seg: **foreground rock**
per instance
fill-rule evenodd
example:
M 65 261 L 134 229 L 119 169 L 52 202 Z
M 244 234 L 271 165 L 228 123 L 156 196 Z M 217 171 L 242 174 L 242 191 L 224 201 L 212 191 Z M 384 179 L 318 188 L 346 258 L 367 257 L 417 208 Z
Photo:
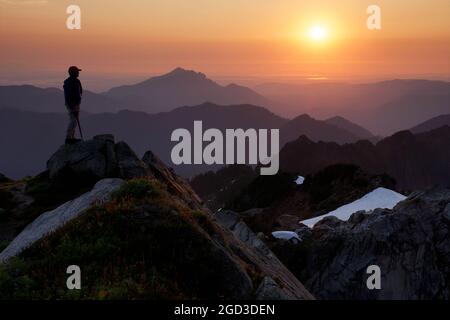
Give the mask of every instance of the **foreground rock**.
M 73 200 L 68 202 L 49 212 L 45 212 L 23 230 L 7 247 L 4 251 L 0 253 L 0 262 L 3 263 L 12 257 L 17 255 L 26 248 L 45 236 L 61 227 L 65 224 L 79 215 L 94 204 L 102 203 L 108 200 L 111 193 L 119 188 L 125 182 L 120 179 L 105 179 L 98 182 L 91 191 Z
M 286 299 L 312 299 L 313 297 L 293 275 L 244 224 L 224 226 L 215 219 L 186 181 L 175 174 L 149 150 L 141 161 L 125 143 L 114 144 L 112 136 L 103 136 L 72 146 L 63 146 L 49 160 L 47 174 L 51 184 L 70 183 L 72 178 L 95 180 L 109 175 L 129 179 L 125 181 L 119 178 L 99 180 L 92 191 L 41 215 L 24 229 L 0 255 L 0 261 L 7 262 L 0 266 L 0 299 L 25 298 L 65 299 L 73 297 L 73 292 L 61 289 L 61 284 L 67 280 L 66 267 L 73 264 L 79 265 L 89 276 L 83 278 L 83 289 L 77 298 L 94 299 Z M 114 195 L 108 198 L 115 189 Z
M 331 217 L 317 223 L 310 233 L 299 231 L 304 239 L 300 245 L 291 245 L 279 242 L 273 249 L 294 273 L 317 298 L 326 299 L 450 299 L 450 189 L 435 189 L 414 194 L 391 210 L 385 209 L 377 209 L 371 214 L 356 212 L 346 223 Z M 369 265 L 378 265 L 381 270 L 381 290 L 367 290 L 366 281 L 368 277 L 366 270 Z
M 309 293 L 293 274 L 285 267 L 258 236 L 256 236 L 240 218 L 237 214 L 231 211 L 223 210 L 214 215 L 218 222 L 228 229 L 239 239 L 254 249 L 262 263 L 260 264 L 265 275 L 256 292 L 256 299 L 265 300 L 290 300 L 299 299 L 307 297 L 312 299 L 313 297 Z
M 62 145 L 51 157 L 47 163 L 48 174 L 51 181 L 56 184 L 61 183 L 65 188 L 68 184 L 83 185 L 105 178 L 115 177 L 124 179 L 143 178 L 141 177 L 154 178 L 163 181 L 168 187 L 170 191 L 198 208 L 202 207 L 202 201 L 185 180 L 175 174 L 173 170 L 165 165 L 153 152 L 147 151 L 142 159 L 139 159 L 133 150 L 124 142 L 115 143 L 114 136 L 108 134 L 95 136 L 92 140 L 83 141 L 72 145 Z
M 62 145 L 51 157 L 47 163 L 47 167 L 50 179 L 57 182 L 72 182 L 81 180 L 86 181 L 96 181 L 104 178 L 113 177 L 119 177 L 125 179 L 148 176 L 149 174 L 148 169 L 145 165 L 136 155 L 126 143 L 122 142 L 115 143 L 113 135 L 96 135 L 92 140 L 84 141 L 70 145 Z
M 202 208 L 202 201 L 189 184 L 189 183 L 179 176 L 174 173 L 173 169 L 168 167 L 151 151 L 147 151 L 144 155 L 142 160 L 154 177 L 163 182 L 168 186 L 170 192 L 174 193 L 179 197 L 183 199 L 189 206 L 197 208 Z

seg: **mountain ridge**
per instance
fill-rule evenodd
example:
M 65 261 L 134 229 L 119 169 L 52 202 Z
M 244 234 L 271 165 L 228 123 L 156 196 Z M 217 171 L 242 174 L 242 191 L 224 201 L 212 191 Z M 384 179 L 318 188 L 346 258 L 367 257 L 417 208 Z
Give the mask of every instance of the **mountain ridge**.
M 307 84 L 268 84 L 261 86 L 256 86 L 255 90 L 274 102 L 271 106 L 282 116 L 291 117 L 303 112 L 320 119 L 326 119 L 338 115 L 358 124 L 369 130 L 376 135 L 388 136 L 400 130 L 407 129 L 435 116 L 450 113 L 450 82 L 446 81 L 417 79 L 396 79 L 377 82 L 356 84 L 350 83 L 331 83 L 327 82 Z
M 339 145 L 332 142 L 313 142 L 305 136 L 301 136 L 297 140 L 287 143 L 280 152 L 280 170 L 297 173 L 303 175 L 316 172 L 322 168 L 338 163 L 349 163 L 357 165 L 372 174 L 385 173 L 396 179 L 400 190 L 408 190 L 429 187 L 435 184 L 448 186 L 450 179 L 448 168 L 450 161 L 450 126 L 444 126 L 427 132 L 414 134 L 406 130 L 385 138 L 374 144 L 366 140 L 358 141 L 354 143 Z M 427 157 L 420 156 L 426 153 Z
M 198 106 L 188 107 L 179 107 L 172 111 L 153 114 L 136 111 L 123 110 L 116 113 L 103 113 L 91 114 L 81 113 L 80 120 L 86 137 L 110 131 L 118 138 L 128 141 L 140 155 L 150 148 L 167 163 L 171 163 L 170 150 L 173 145 L 170 139 L 171 133 L 174 129 L 181 128 L 192 129 L 194 120 L 202 120 L 204 128 L 216 128 L 223 131 L 228 128 L 257 129 L 280 129 L 282 144 L 286 141 L 282 134 L 288 134 L 295 139 L 306 131 L 313 140 L 320 140 L 344 142 L 359 140 L 360 139 L 341 129 L 332 126 L 319 120 L 309 118 L 300 126 L 290 126 L 287 131 L 283 127 L 290 124 L 289 120 L 278 116 L 265 108 L 251 105 L 224 106 L 205 103 Z M 52 151 L 62 141 L 67 121 L 66 115 L 61 113 L 36 113 L 25 111 L 10 110 L 0 109 L 0 147 L 8 151 L 0 160 L 0 171 L 9 176 L 18 177 L 25 175 L 35 174 L 42 169 L 39 163 L 43 163 Z M 177 166 L 177 172 L 188 177 L 198 173 L 216 168 L 216 166 Z
M 177 107 L 185 105 L 197 105 L 208 101 L 219 104 L 240 104 L 245 103 L 263 105 L 269 103 L 266 99 L 249 88 L 235 84 L 230 84 L 226 86 L 222 86 L 210 79 L 203 73 L 184 69 L 179 67 L 167 73 L 159 76 L 149 78 L 141 82 L 131 85 L 115 87 L 103 93 L 103 95 L 121 101 L 125 104 L 125 107 L 131 107 L 135 109 L 154 113 L 162 111 L 170 111 Z
M 450 126 L 450 114 L 443 114 L 445 115 L 440 115 L 436 117 L 434 117 L 415 126 L 408 130 L 414 133 L 420 133 L 430 131 L 446 125 Z

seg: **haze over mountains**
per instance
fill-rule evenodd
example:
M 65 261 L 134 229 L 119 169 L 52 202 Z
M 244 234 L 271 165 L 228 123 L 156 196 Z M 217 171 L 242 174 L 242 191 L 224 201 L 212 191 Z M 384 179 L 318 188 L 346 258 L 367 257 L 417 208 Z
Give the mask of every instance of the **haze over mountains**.
M 435 116 L 450 113 L 450 83 L 443 81 L 417 80 L 396 80 L 364 84 L 324 83 L 298 85 L 274 83 L 257 86 L 255 90 L 272 101 L 277 101 L 277 113 L 289 117 L 295 116 L 302 112 L 320 119 L 333 117 L 338 115 L 361 125 L 375 134 L 385 136 L 409 128 Z
M 361 139 L 367 138 L 365 132 L 361 136 L 356 133 L 363 132 L 364 129 L 344 119 L 344 121 L 338 125 L 334 125 L 329 121 L 323 121 L 315 119 L 306 114 L 303 114 L 287 122 L 281 129 L 281 144 L 283 145 L 288 142 L 294 140 L 301 135 L 305 135 L 316 141 L 332 141 L 340 144 L 354 142 Z
M 173 130 L 180 128 L 192 129 L 194 120 L 202 120 L 204 129 L 215 128 L 222 130 L 229 128 L 280 129 L 281 146 L 304 135 L 312 143 L 332 142 L 330 149 L 322 155 L 326 160 L 353 161 L 378 170 L 385 169 L 372 162 L 386 163 L 386 159 L 380 159 L 373 155 L 373 146 L 369 141 L 376 142 L 381 139 L 377 134 L 411 129 L 413 133 L 427 132 L 449 124 L 450 104 L 450 86 L 449 82 L 418 80 L 397 80 L 357 85 L 325 83 L 299 86 L 276 84 L 258 86 L 257 89 L 263 96 L 248 88 L 235 85 L 221 86 L 201 73 L 178 68 L 168 73 L 133 85 L 117 87 L 103 93 L 95 93 L 85 90 L 82 106 L 82 124 L 86 137 L 107 132 L 113 133 L 118 139 L 127 141 L 139 154 L 151 148 L 167 164 L 171 165 L 170 152 L 174 144 L 169 141 Z M 0 146 L 3 152 L 0 161 L 0 172 L 15 178 L 38 173 L 51 152 L 62 143 L 67 122 L 62 90 L 55 88 L 44 89 L 26 85 L 0 87 Z M 177 172 L 187 177 L 218 167 L 208 167 L 201 165 L 177 166 Z M 401 143 L 415 143 L 415 138 L 409 139 L 403 134 L 405 141 L 395 139 L 394 148 L 403 149 Z M 410 157 L 417 158 L 427 150 L 419 147 L 410 153 Z M 403 185 L 409 187 L 425 185 L 426 181 L 411 183 L 405 180 Z M 279 115 L 289 111 L 294 115 L 291 120 Z M 354 149 L 359 152 L 361 145 L 368 152 L 354 155 Z M 295 169 L 310 171 L 314 168 L 308 166 Z M 296 159 L 286 159 L 284 167 Z M 404 160 L 396 157 L 399 167 Z M 367 163 L 361 160 L 361 156 L 367 158 Z M 336 154 L 329 154 L 329 150 L 335 150 Z
M 366 139 L 373 139 L 374 137 L 373 133 L 372 133 L 368 130 L 344 118 L 339 116 L 335 116 L 324 121 L 336 127 L 347 130 L 349 132 L 361 138 Z
M 86 112 L 92 113 L 109 112 L 116 112 L 124 109 L 152 113 L 172 110 L 178 107 L 198 105 L 207 102 L 223 105 L 248 104 L 263 106 L 282 117 L 293 118 L 304 113 L 318 119 L 327 119 L 340 116 L 360 125 L 376 135 L 386 136 L 416 125 L 428 119 L 441 115 L 450 113 L 450 83 L 442 81 L 416 80 L 395 80 L 365 84 L 325 83 L 309 84 L 265 84 L 256 86 L 255 90 L 234 84 L 222 86 L 210 79 L 204 73 L 177 68 L 166 74 L 157 76 L 136 84 L 116 87 L 104 93 L 92 93 L 86 87 L 82 108 Z M 43 89 L 26 85 L 24 86 L 0 86 L 0 108 L 5 107 L 40 112 L 65 112 L 62 91 L 58 88 Z M 338 120 L 333 119 L 334 125 L 339 126 Z
M 245 103 L 264 106 L 268 103 L 267 99 L 248 88 L 234 84 L 230 84 L 226 86 L 222 86 L 209 79 L 203 73 L 177 68 L 176 69 L 164 75 L 151 78 L 138 84 L 124 86 L 113 88 L 102 95 L 118 100 L 124 109 L 143 111 L 151 113 L 165 111 L 169 111 L 177 107 L 188 105 L 197 105 L 206 102 L 228 105 Z
M 410 129 L 411 132 L 415 133 L 419 133 L 428 131 L 444 126 L 450 126 L 450 114 L 445 114 L 447 115 L 442 115 L 435 117 L 420 124 Z
M 36 112 L 56 112 L 61 113 L 66 111 L 64 104 L 64 95 L 62 90 L 58 88 L 40 88 L 29 85 L 22 85 L 18 86 L 0 86 L 0 108 L 6 108 Z M 82 108 L 84 111 L 96 113 L 99 112 L 115 112 L 121 109 L 119 105 L 115 101 L 96 93 L 91 92 L 85 89 L 83 93 L 83 103 Z M 64 79 L 60 82 L 62 83 Z
M 166 74 L 151 78 L 138 84 L 116 87 L 104 93 L 93 93 L 85 89 L 83 99 L 82 109 L 88 113 L 115 112 L 125 109 L 150 113 L 155 113 L 165 111 L 170 111 L 180 106 L 197 105 L 208 102 L 226 105 L 235 104 L 252 104 L 264 106 L 268 104 L 268 100 L 247 87 L 232 84 L 222 86 L 211 80 L 201 73 L 180 68 L 176 69 Z M 65 112 L 63 94 L 59 88 L 48 88 L 44 89 L 28 85 L 21 86 L 0 86 L 0 107 L 4 107 L 39 112 Z M 63 82 L 61 78 L 61 87 Z
M 338 143 L 354 142 L 362 138 L 343 128 L 336 127 L 324 121 L 317 120 L 305 115 L 300 116 L 293 120 L 289 120 L 278 116 L 264 108 L 251 105 L 222 106 L 206 103 L 198 106 L 188 107 L 181 107 L 169 112 L 150 114 L 133 111 L 121 111 L 117 113 L 82 114 L 81 119 L 85 137 L 89 137 L 106 132 L 112 132 L 118 139 L 128 141 L 133 148 L 140 154 L 151 148 L 166 164 L 171 164 L 170 153 L 172 148 L 175 144 L 170 141 L 171 132 L 178 128 L 185 128 L 192 131 L 194 120 L 202 120 L 204 131 L 208 128 L 216 128 L 223 131 L 228 128 L 259 129 L 280 128 L 280 139 L 282 144 L 296 139 L 301 135 L 307 135 L 314 141 L 332 141 Z M 38 172 L 51 152 L 63 142 L 65 129 L 67 122 L 67 115 L 59 113 L 39 113 L 7 109 L 0 109 L 0 143 L 2 150 L 6 151 L 0 160 L 0 172 L 13 177 L 20 177 Z M 212 166 L 192 165 L 176 167 L 177 172 L 187 176 L 212 169 Z M 358 127 L 350 123 L 350 129 Z

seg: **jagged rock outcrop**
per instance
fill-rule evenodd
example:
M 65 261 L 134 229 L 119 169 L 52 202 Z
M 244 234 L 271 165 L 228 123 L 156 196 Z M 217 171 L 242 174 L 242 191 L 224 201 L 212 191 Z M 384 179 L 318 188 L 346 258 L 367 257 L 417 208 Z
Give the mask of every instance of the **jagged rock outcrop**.
M 113 135 L 106 134 L 95 136 L 92 140 L 84 141 L 74 144 L 61 146 L 51 157 L 47 163 L 47 167 L 50 179 L 54 181 L 75 181 L 79 180 L 88 181 L 96 181 L 104 178 L 113 177 L 118 177 L 126 179 L 145 176 L 149 175 L 148 169 L 125 142 L 121 142 L 115 143 Z
M 291 298 L 280 287 L 271 277 L 264 277 L 256 292 L 256 299 L 259 300 L 287 300 Z
M 254 249 L 258 257 L 255 261 L 260 261 L 259 266 L 265 277 L 263 278 L 256 291 L 255 298 L 262 300 L 289 300 L 309 298 L 313 298 L 298 280 L 279 260 L 258 236 L 254 234 L 235 212 L 223 210 L 214 214 L 215 219 L 223 226 L 232 232 L 235 237 Z
M 326 299 L 450 299 L 450 190 L 441 188 L 415 193 L 392 209 L 376 209 L 372 213 L 356 212 L 345 222 L 332 218 L 324 219 L 310 231 L 298 230 L 303 239 L 302 243 L 295 246 L 279 242 L 271 248 L 317 298 Z M 371 265 L 378 265 L 381 270 L 381 290 L 368 290 L 366 283 L 368 276 L 367 267 Z
M 121 179 L 103 179 L 97 183 L 91 191 L 75 199 L 65 203 L 53 210 L 46 212 L 41 215 L 24 229 L 0 254 L 0 263 L 4 263 L 9 259 L 17 255 L 26 248 L 50 233 L 60 228 L 65 224 L 78 216 L 84 211 L 96 203 L 99 204 L 108 200 L 111 193 L 119 188 L 125 182 Z
M 233 232 L 236 237 L 247 244 L 256 249 L 266 256 L 271 258 L 275 256 L 273 254 L 270 250 L 260 238 L 258 238 L 239 216 L 238 214 L 232 211 L 228 210 L 223 210 L 214 214 L 214 216 L 220 224 L 229 230 Z
M 174 193 L 181 198 L 192 207 L 198 208 L 202 207 L 202 201 L 189 184 L 189 183 L 179 176 L 175 174 L 173 169 L 168 167 L 151 151 L 147 151 L 144 155 L 142 160 L 148 168 L 153 175 L 158 179 L 163 181 L 168 187 L 170 192 Z
M 54 183 L 63 182 L 75 183 L 82 180 L 84 185 L 88 181 L 97 181 L 104 178 L 111 177 L 116 177 L 124 179 L 128 179 L 144 177 L 156 177 L 164 182 L 169 187 L 169 191 L 175 193 L 185 201 L 190 203 L 198 208 L 202 207 L 202 201 L 185 180 L 174 173 L 173 169 L 169 168 L 151 151 L 147 151 L 142 159 L 139 159 L 135 153 L 128 144 L 122 141 L 115 143 L 113 135 L 108 134 L 96 136 L 91 140 L 84 141 L 71 145 L 63 145 L 51 157 L 47 163 L 47 168 L 49 173 L 49 177 Z

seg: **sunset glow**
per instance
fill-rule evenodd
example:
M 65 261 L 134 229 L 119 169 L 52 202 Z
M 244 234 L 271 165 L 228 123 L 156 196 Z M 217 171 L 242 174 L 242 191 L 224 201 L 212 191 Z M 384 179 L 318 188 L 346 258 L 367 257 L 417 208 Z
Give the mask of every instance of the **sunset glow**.
M 450 73 L 450 47 L 448 43 L 450 35 L 450 7 L 447 0 L 435 0 L 432 5 L 422 1 L 383 1 L 382 30 L 372 31 L 366 27 L 367 13 L 360 0 L 348 0 L 345 5 L 333 0 L 277 1 L 200 0 L 193 3 L 180 0 L 110 2 L 77 0 L 82 12 L 82 30 L 67 30 L 65 23 L 67 18 L 66 9 L 72 2 L 67 0 L 29 1 L 0 1 L 0 36 L 2 40 L 0 71 L 3 83 L 18 82 L 31 73 L 49 85 L 59 84 L 50 77 L 60 78 L 59 71 L 74 63 L 83 66 L 85 76 L 94 75 L 98 77 L 113 74 L 119 78 L 144 79 L 150 75 L 160 74 L 179 66 L 204 72 L 213 77 L 233 78 L 250 75 L 271 82 L 277 77 L 308 77 L 312 74 L 318 74 L 332 80 L 386 79 L 401 75 L 405 77 L 417 77 L 424 74 L 440 76 Z
M 327 39 L 328 35 L 328 31 L 327 28 L 321 25 L 313 25 L 309 30 L 308 34 L 310 39 L 316 42 L 321 42 Z

